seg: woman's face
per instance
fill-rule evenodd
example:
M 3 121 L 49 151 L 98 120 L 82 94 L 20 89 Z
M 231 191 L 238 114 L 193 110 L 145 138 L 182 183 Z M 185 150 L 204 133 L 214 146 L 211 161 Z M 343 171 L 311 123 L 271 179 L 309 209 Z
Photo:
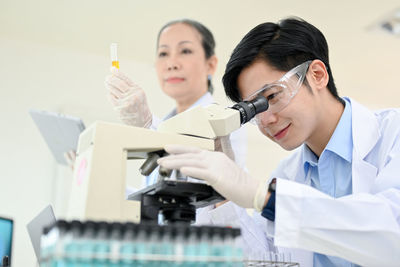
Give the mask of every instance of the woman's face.
M 217 60 L 215 56 L 206 59 L 204 50 L 202 44 L 202 38 L 199 32 L 187 24 L 181 23 L 177 23 L 165 28 L 160 35 L 157 51 L 156 67 L 157 73 L 162 90 L 170 97 L 181 103 L 193 104 L 199 98 L 208 91 L 207 76 L 214 74 L 216 67 Z

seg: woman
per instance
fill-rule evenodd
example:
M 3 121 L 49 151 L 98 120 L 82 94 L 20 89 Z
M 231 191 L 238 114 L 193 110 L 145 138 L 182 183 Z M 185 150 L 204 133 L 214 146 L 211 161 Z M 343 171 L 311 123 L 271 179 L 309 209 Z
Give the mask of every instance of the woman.
M 164 93 L 175 100 L 176 106 L 163 120 L 170 118 L 179 113 L 196 106 L 204 106 L 214 102 L 212 96 L 213 88 L 210 77 L 215 73 L 218 61 L 214 51 L 215 43 L 212 33 L 201 23 L 187 19 L 171 21 L 161 28 L 157 40 L 157 55 L 155 64 L 160 86 Z M 153 116 L 148 106 L 144 90 L 130 79 L 120 70 L 112 67 L 111 71 L 112 75 L 107 76 L 105 83 L 112 103 L 124 123 L 128 125 L 156 129 L 160 121 L 157 117 Z M 244 166 L 246 151 L 245 134 L 242 130 L 232 133 L 230 139 L 236 161 L 240 166 Z

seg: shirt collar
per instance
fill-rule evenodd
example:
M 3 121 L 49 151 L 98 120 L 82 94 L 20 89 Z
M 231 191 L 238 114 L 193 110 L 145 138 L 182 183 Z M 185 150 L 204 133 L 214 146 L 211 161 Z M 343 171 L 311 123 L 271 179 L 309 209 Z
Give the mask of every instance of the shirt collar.
M 330 151 L 336 154 L 341 157 L 345 160 L 350 163 L 352 162 L 352 152 L 353 148 L 352 135 L 352 117 L 351 104 L 349 100 L 345 98 L 342 99 L 345 101 L 345 108 L 338 124 L 332 136 L 325 149 Z
M 337 126 L 332 136 L 325 149 L 331 151 L 350 163 L 352 162 L 352 152 L 353 148 L 352 135 L 352 118 L 351 103 L 347 98 L 343 98 L 345 103 L 345 107 L 341 117 Z M 304 170 L 306 174 L 310 166 L 314 167 L 318 165 L 318 158 L 310 148 L 305 144 L 303 144 L 302 154 Z
M 203 106 L 207 104 L 213 103 L 213 99 L 211 94 L 210 92 L 206 92 L 203 96 L 198 99 L 195 103 L 190 106 L 187 110 L 189 110 L 195 107 L 199 106 Z M 173 117 L 173 116 L 177 115 L 176 108 L 174 108 L 171 112 L 166 115 L 163 120 L 166 120 Z
M 305 173 L 308 173 L 308 170 L 310 166 L 314 167 L 318 165 L 318 159 L 317 157 L 311 149 L 305 144 L 303 144 L 302 150 L 302 154 L 304 170 Z

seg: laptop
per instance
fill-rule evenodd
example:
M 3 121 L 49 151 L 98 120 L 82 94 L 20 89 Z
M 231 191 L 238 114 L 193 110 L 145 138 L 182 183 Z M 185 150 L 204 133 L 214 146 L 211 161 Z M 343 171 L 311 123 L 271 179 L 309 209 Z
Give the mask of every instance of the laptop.
M 0 266 L 3 266 L 3 262 L 7 262 L 6 257 L 8 257 L 8 262 L 10 265 L 11 261 L 12 251 L 13 231 L 14 223 L 13 224 L 13 219 L 4 217 L 0 217 Z
M 57 162 L 64 165 L 69 165 L 65 158 L 64 154 L 71 151 L 76 151 L 80 134 L 85 128 L 83 121 L 79 118 L 59 113 L 40 110 L 32 109 L 29 112 L 32 118 L 35 123 Z
M 56 218 L 55 216 L 51 205 L 48 205 L 34 218 L 27 224 L 27 228 L 30 238 L 36 257 L 39 263 L 40 257 L 40 243 L 42 234 L 44 227 L 51 225 L 56 223 Z

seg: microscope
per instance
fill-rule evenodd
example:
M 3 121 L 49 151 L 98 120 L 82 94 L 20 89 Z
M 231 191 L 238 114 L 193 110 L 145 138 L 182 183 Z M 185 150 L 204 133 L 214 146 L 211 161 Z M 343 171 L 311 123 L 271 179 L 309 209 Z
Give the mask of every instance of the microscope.
M 214 104 L 204 107 L 196 107 L 190 110 L 183 112 L 160 124 L 157 131 L 142 128 L 103 122 L 96 122 L 84 131 L 80 136 L 78 146 L 67 217 L 69 219 L 142 222 L 150 222 L 157 223 L 161 217 L 164 223 L 170 224 L 179 222 L 189 224 L 195 221 L 196 209 L 210 205 L 225 199 L 210 186 L 201 182 L 192 182 L 184 177 L 180 177 L 179 171 L 158 168 L 159 176 L 157 182 L 142 189 L 132 194 L 126 199 L 125 194 L 126 160 L 145 159 L 140 171 L 142 175 L 148 175 L 157 169 L 157 159 L 167 154 L 162 148 L 168 144 L 179 144 L 197 147 L 213 151 L 216 138 L 228 135 L 252 119 L 255 115 L 268 110 L 268 100 L 261 96 L 251 101 L 244 101 L 227 108 Z

